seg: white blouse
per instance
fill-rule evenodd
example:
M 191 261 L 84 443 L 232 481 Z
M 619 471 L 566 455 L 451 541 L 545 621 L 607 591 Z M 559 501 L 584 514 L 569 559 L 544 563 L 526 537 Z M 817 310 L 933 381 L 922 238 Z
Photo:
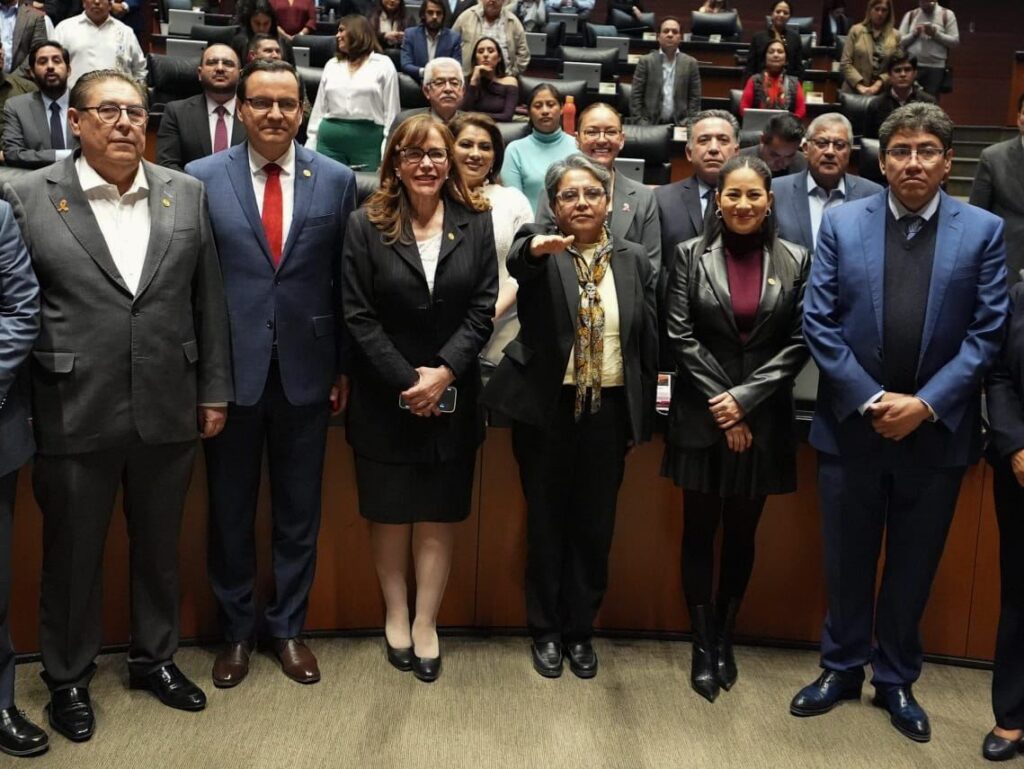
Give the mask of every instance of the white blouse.
M 306 148 L 316 150 L 318 129 L 322 119 L 329 118 L 348 120 L 368 120 L 382 126 L 386 138 L 392 124 L 400 109 L 397 72 L 390 58 L 384 54 L 372 53 L 355 73 L 350 72 L 348 62 L 332 58 L 324 68 L 317 94 L 308 122 Z
M 428 287 L 432 296 L 442 239 L 442 232 L 439 231 L 437 235 L 426 240 L 416 242 L 421 262 Z

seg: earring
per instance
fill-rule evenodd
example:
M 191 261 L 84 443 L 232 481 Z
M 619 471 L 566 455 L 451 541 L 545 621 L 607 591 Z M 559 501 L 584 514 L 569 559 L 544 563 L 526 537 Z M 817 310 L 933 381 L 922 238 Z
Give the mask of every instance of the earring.
M 766 211 L 766 217 L 771 216 L 772 214 L 772 208 L 770 207 L 768 207 Z
M 401 176 L 399 172 L 396 169 L 395 174 L 396 179 L 400 181 L 401 180 Z
M 716 207 L 714 214 L 718 219 L 722 219 L 722 211 L 720 207 Z

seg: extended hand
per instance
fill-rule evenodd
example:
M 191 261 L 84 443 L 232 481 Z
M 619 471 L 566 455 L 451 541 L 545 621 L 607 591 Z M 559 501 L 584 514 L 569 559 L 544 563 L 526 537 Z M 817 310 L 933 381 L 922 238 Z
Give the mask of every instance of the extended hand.
M 748 450 L 752 445 L 752 434 L 749 428 L 746 424 L 741 422 L 725 431 L 728 448 L 732 451 L 738 453 L 742 453 Z
M 869 406 L 868 411 L 872 419 L 872 425 L 876 432 L 886 438 L 897 441 L 901 440 L 918 428 L 920 424 L 930 417 L 930 411 L 923 401 L 912 395 L 893 393 L 885 393 L 881 400 Z
M 336 415 L 342 412 L 346 409 L 349 395 L 350 383 L 348 376 L 340 375 L 330 389 L 329 400 L 332 415 Z
M 206 439 L 214 437 L 220 433 L 226 425 L 227 413 L 227 407 L 212 407 L 200 406 L 198 409 L 198 425 L 200 430 L 201 438 Z
M 574 236 L 546 235 L 535 235 L 530 242 L 530 252 L 532 256 L 536 258 L 564 251 L 570 247 L 574 241 Z
M 708 400 L 709 408 L 717 425 L 721 429 L 729 429 L 744 418 L 745 412 L 732 395 L 726 391 Z
M 1020 486 L 1024 487 L 1024 448 L 1014 453 L 1011 458 L 1011 468 L 1017 481 Z
M 401 394 L 412 414 L 424 417 L 442 413 L 437 409 L 437 405 L 445 390 L 454 380 L 452 372 L 446 366 L 436 368 L 428 367 L 420 367 L 415 370 L 420 377 L 415 384 Z

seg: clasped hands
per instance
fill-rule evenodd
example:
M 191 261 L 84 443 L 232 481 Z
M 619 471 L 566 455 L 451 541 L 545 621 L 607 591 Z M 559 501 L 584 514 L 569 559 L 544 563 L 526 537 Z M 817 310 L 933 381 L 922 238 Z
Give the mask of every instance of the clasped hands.
M 752 434 L 747 424 L 742 421 L 745 416 L 744 410 L 732 395 L 726 391 L 708 400 L 709 408 L 717 426 L 724 431 L 728 447 L 732 452 L 743 453 L 752 446 Z
M 865 413 L 871 418 L 873 429 L 882 437 L 896 441 L 900 441 L 919 427 L 921 423 L 930 418 L 931 413 L 927 405 L 918 397 L 906 394 L 885 392 L 879 400 L 869 405 Z
M 401 392 L 401 396 L 412 414 L 422 417 L 436 416 L 442 413 L 438 408 L 438 404 L 446 388 L 451 385 L 455 378 L 451 370 L 445 366 L 435 367 L 419 367 L 415 369 L 418 376 L 416 383 L 405 391 Z

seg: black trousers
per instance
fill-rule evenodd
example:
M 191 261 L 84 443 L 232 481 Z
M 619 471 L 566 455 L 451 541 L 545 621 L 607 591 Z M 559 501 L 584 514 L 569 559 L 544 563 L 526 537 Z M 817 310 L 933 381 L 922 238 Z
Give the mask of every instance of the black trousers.
M 182 511 L 194 460 L 195 442 L 149 445 L 139 440 L 117 448 L 77 455 L 36 455 L 33 476 L 34 494 L 43 514 L 43 554 L 40 617 L 40 639 L 45 681 L 51 690 L 88 685 L 102 641 L 102 575 L 106 538 L 117 492 L 122 488 L 129 540 L 131 628 L 128 663 L 132 671 L 143 675 L 170 662 L 179 644 L 179 614 L 178 545 Z
M 993 487 L 996 513 L 1000 534 L 1001 607 L 998 628 L 992 688 L 993 707 L 997 726 L 1008 730 L 1024 729 L 1024 561 L 1021 550 L 1024 539 L 1024 490 L 1017 482 L 1007 462 L 994 466 Z
M 14 706 L 15 662 L 15 653 L 9 631 L 8 613 L 12 574 L 11 562 L 12 522 L 18 471 L 0 477 L 0 709 L 6 709 Z
M 291 638 L 301 633 L 308 606 L 308 597 L 315 571 L 317 539 L 320 525 L 323 466 L 329 415 L 328 402 L 298 407 L 289 403 L 282 388 L 279 365 L 273 360 L 261 399 L 253 406 L 230 405 L 226 428 L 216 437 L 205 442 L 210 511 L 209 522 L 208 574 L 218 603 L 222 629 L 228 642 L 254 639 L 259 632 L 277 638 Z M 254 522 L 259 493 L 264 444 L 267 449 L 271 494 L 274 597 L 259 619 L 254 596 L 256 573 Z
M 932 67 L 918 66 L 917 82 L 921 88 L 938 100 L 940 96 L 940 91 L 945 71 L 945 67 Z
M 965 468 L 934 468 L 915 466 L 904 444 L 888 442 L 881 456 L 855 461 L 820 453 L 818 481 L 821 502 L 828 609 L 821 640 L 821 663 L 824 668 L 842 671 L 858 670 L 871 661 L 875 685 L 906 685 L 918 680 L 923 662 L 919 625 L 945 544 Z M 885 564 L 876 604 L 875 579 L 884 533 L 885 541 Z M 872 649 L 872 626 L 878 647 Z
M 586 410 L 578 423 L 573 420 L 574 388 L 564 387 L 555 419 L 545 429 L 519 423 L 513 424 L 513 444 L 528 510 L 526 594 L 528 629 L 536 642 L 562 641 L 568 643 L 589 639 L 608 582 L 608 559 L 613 533 L 617 497 L 623 476 L 628 434 L 627 405 L 623 388 L 603 389 L 601 408 L 595 415 Z

